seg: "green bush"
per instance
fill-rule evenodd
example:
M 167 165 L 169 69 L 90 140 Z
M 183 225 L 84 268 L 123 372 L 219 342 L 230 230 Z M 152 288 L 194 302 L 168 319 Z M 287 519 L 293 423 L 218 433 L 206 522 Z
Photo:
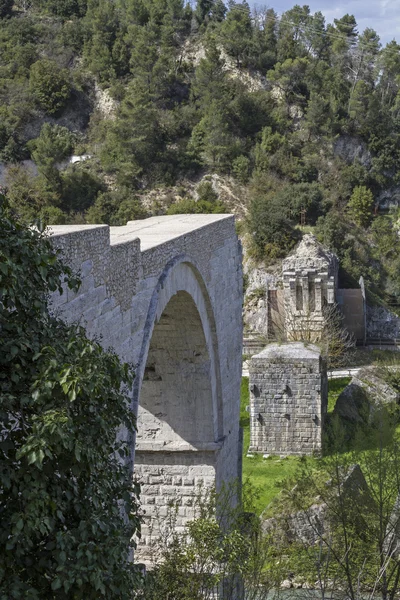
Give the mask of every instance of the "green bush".
M 75 140 L 75 136 L 65 127 L 44 123 L 41 129 L 39 137 L 29 141 L 27 145 L 31 153 L 32 158 L 39 167 L 57 163 L 68 157 L 72 152 Z
M 61 204 L 63 209 L 68 212 L 83 212 L 94 203 L 99 193 L 105 191 L 105 186 L 102 180 L 83 166 L 70 166 L 62 175 L 62 187 Z
M 2 297 L 0 305 L 0 419 L 2 429 L 0 463 L 0 597 L 10 599 L 29 598 L 33 600 L 71 598 L 119 600 L 131 597 L 140 577 L 129 558 L 133 548 L 132 537 L 139 529 L 137 488 L 133 486 L 129 462 L 130 447 L 126 437 L 118 435 L 123 426 L 131 436 L 135 428 L 126 390 L 132 386 L 132 373 L 129 366 L 122 364 L 114 353 L 104 351 L 98 342 L 88 339 L 81 328 L 67 325 L 49 313 L 47 299 L 50 292 L 63 291 L 62 282 L 71 289 L 77 289 L 79 283 L 53 250 L 49 240 L 40 232 L 22 225 L 15 220 L 2 197 L 0 207 L 0 286 Z
M 250 174 L 250 161 L 248 157 L 241 155 L 235 159 L 232 163 L 232 170 L 235 176 L 241 183 L 245 184 L 248 182 Z
M 372 218 L 372 210 L 374 202 L 374 198 L 372 192 L 365 186 L 356 186 L 354 189 L 347 206 L 349 214 L 353 221 L 359 226 L 364 228 L 368 226 Z
M 283 210 L 279 202 L 279 198 L 273 194 L 269 193 L 264 195 L 257 195 L 252 198 L 250 202 L 249 212 L 247 218 L 247 228 L 252 237 L 253 244 L 256 254 L 259 258 L 265 258 L 273 260 L 287 254 L 294 245 L 298 237 L 298 233 L 293 227 L 290 221 Z
M 41 59 L 33 64 L 30 68 L 29 88 L 39 107 L 49 114 L 53 114 L 59 112 L 65 107 L 71 94 L 71 85 L 68 70 L 60 68 L 55 61 L 48 59 Z
M 86 13 L 87 7 L 87 0 L 40 0 L 40 6 L 57 16 L 68 18 L 75 16 L 82 16 Z
M 168 208 L 167 213 L 168 215 L 185 214 L 218 214 L 226 212 L 226 208 L 223 203 L 217 202 L 212 202 L 205 200 L 184 199 L 180 201 L 173 204 Z

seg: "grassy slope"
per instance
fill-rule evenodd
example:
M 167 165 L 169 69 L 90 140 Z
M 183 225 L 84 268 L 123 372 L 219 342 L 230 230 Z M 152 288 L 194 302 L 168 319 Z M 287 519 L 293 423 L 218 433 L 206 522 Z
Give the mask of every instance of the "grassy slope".
M 240 424 L 243 429 L 244 436 L 243 443 L 243 480 L 249 479 L 251 483 L 259 489 L 259 496 L 256 508 L 260 514 L 277 495 L 280 489 L 279 482 L 289 477 L 294 476 L 300 461 L 300 457 L 288 457 L 281 459 L 277 456 L 272 456 L 267 459 L 263 459 L 261 455 L 255 455 L 251 458 L 247 456 L 250 439 L 250 422 L 249 413 L 245 410 L 249 403 L 248 377 L 243 377 L 241 387 L 241 403 Z M 348 377 L 343 379 L 331 380 L 329 385 L 328 412 L 332 411 L 336 402 L 337 398 L 349 381 Z

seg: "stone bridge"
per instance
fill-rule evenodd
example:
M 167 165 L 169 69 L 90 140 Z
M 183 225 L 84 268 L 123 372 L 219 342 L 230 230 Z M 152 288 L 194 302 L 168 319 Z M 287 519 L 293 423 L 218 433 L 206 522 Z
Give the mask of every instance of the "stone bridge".
M 131 403 L 138 416 L 134 469 L 142 485 L 142 502 L 146 517 L 138 550 L 138 559 L 148 561 L 153 538 L 157 536 L 158 523 L 166 514 L 169 501 L 174 497 L 180 500 L 176 526 L 181 527 L 193 517 L 192 501 L 198 486 L 218 486 L 241 475 L 239 426 L 242 329 L 242 281 L 241 248 L 235 232 L 234 218 L 230 215 L 178 215 L 151 218 L 118 227 L 102 225 L 52 226 L 51 233 L 54 245 L 62 250 L 65 261 L 81 275 L 82 283 L 77 295 L 68 290 L 52 298 L 53 307 L 65 321 L 82 323 L 89 335 L 99 337 L 104 347 L 113 347 L 122 360 L 135 365 L 136 374 Z

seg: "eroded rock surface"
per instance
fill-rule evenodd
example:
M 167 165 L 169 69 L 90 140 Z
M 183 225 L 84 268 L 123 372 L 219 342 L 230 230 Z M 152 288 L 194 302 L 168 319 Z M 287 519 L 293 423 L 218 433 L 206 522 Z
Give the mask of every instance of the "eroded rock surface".
M 385 380 L 385 374 L 384 370 L 377 368 L 366 367 L 357 374 L 339 396 L 334 410 L 334 414 L 351 422 L 357 424 L 369 424 L 377 410 L 383 406 L 398 403 L 399 399 L 399 394 L 396 389 Z

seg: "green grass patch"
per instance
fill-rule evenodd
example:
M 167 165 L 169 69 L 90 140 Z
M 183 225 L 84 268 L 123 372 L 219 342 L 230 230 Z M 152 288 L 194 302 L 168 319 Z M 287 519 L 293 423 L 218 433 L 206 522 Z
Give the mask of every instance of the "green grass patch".
M 330 379 L 328 383 L 328 414 L 332 413 L 336 404 L 337 399 L 346 386 L 350 383 L 351 379 L 350 377 L 345 377 L 341 378 L 335 379 Z
M 279 493 L 281 488 L 281 483 L 288 478 L 294 476 L 298 468 L 300 457 L 288 457 L 281 459 L 277 456 L 272 456 L 267 459 L 263 459 L 262 455 L 258 454 L 251 458 L 243 456 L 243 472 L 244 480 L 248 479 L 257 490 L 258 496 L 255 504 L 255 508 L 258 514 L 262 513 Z
M 246 409 L 249 405 L 249 381 L 247 377 L 243 377 L 241 385 L 241 400 L 240 425 L 243 429 L 243 480 L 248 479 L 251 483 L 258 491 L 258 498 L 256 504 L 256 509 L 259 514 L 265 510 L 266 508 L 279 493 L 281 488 L 281 483 L 288 478 L 294 477 L 299 465 L 300 457 L 293 456 L 282 458 L 278 456 L 271 456 L 265 460 L 261 454 L 256 454 L 252 457 L 247 456 L 250 440 L 250 414 Z M 348 377 L 329 381 L 328 410 L 332 411 L 339 395 L 350 380 Z M 308 460 L 314 460 L 311 456 Z

